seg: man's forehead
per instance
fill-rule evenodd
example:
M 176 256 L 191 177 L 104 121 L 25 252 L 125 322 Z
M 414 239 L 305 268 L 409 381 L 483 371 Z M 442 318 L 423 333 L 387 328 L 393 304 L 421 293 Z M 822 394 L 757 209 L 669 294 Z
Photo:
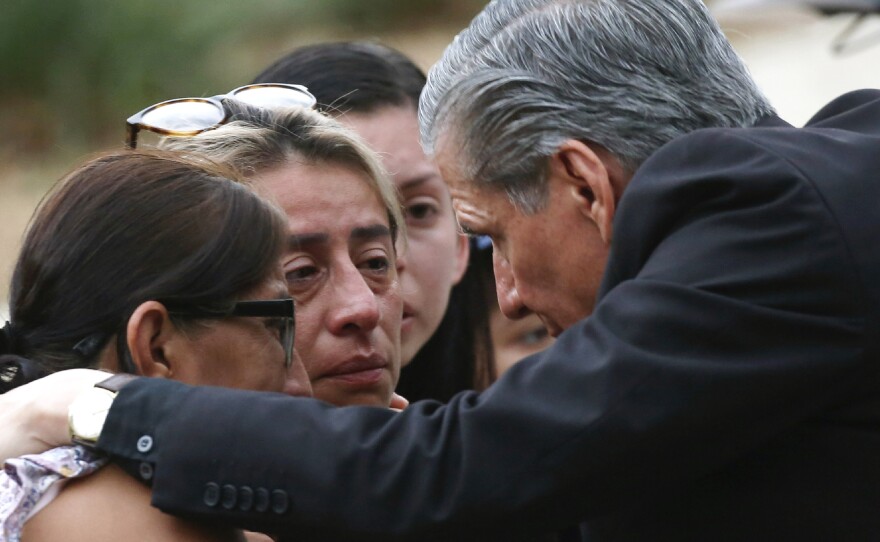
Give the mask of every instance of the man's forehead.
M 487 186 L 470 177 L 463 166 L 463 157 L 456 144 L 450 144 L 451 138 L 441 136 L 435 149 L 435 153 L 432 158 L 449 190 L 455 214 L 462 229 L 466 231 L 470 228 L 484 228 L 490 226 L 509 203 L 506 193 L 500 189 Z
M 449 187 L 454 211 L 459 224 L 466 233 L 473 233 L 488 234 L 498 226 L 498 222 L 503 221 L 510 211 L 512 207 L 504 191 L 467 182 L 460 184 L 450 184 Z

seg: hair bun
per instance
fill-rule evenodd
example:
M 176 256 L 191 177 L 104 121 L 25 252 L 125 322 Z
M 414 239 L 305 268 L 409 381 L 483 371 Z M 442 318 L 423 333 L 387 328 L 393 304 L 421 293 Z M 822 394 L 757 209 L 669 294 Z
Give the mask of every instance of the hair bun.
M 8 354 L 6 355 L 0 355 L 0 394 L 4 393 L 32 381 L 40 378 L 49 374 L 47 370 L 34 361 L 15 355 Z
M 7 321 L 4 326 L 0 330 L 0 355 L 15 353 L 18 345 L 17 343 L 16 336 L 13 324 L 11 322 Z

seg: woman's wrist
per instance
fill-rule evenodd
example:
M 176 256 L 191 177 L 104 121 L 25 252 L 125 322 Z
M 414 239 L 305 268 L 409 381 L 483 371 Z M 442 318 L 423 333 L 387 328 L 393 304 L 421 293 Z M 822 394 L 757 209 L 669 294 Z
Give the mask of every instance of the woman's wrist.
M 0 396 L 0 410 L 3 414 L 0 426 L 0 463 L 12 457 L 40 451 L 40 447 L 34 439 L 31 429 L 40 425 L 39 416 L 32 405 L 27 390 L 17 388 Z
M 88 369 L 73 369 L 53 374 L 12 390 L 0 396 L 0 444 L 0 460 L 31 453 L 38 453 L 54 447 L 71 443 L 68 427 L 68 412 L 70 405 L 77 396 L 109 376 L 107 372 Z

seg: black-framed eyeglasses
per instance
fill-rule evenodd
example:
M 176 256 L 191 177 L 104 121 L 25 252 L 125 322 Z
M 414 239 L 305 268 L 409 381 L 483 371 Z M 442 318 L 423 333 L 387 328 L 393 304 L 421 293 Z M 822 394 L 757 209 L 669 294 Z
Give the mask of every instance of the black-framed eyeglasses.
M 229 115 L 222 102 L 224 98 L 231 98 L 249 105 L 262 108 L 296 107 L 313 108 L 317 99 L 302 85 L 275 83 L 263 83 L 241 86 L 224 95 L 208 97 L 181 98 L 164 101 L 150 106 L 130 117 L 126 121 L 127 130 L 126 147 L 132 149 L 136 148 L 139 130 L 148 130 L 162 135 L 179 136 L 192 136 L 217 127 L 227 122 Z
M 187 317 L 218 319 L 229 317 L 255 317 L 266 318 L 268 327 L 278 330 L 278 339 L 285 351 L 285 366 L 289 368 L 293 359 L 293 349 L 295 333 L 295 304 L 292 298 L 267 300 L 249 300 L 236 302 L 227 310 L 216 310 L 194 307 L 174 307 L 166 304 L 169 314 Z M 92 333 L 76 343 L 72 349 L 81 358 L 90 359 L 96 355 L 111 336 L 115 334 L 118 363 L 121 371 L 137 375 L 137 371 L 127 346 L 125 328 L 124 324 L 114 333 L 100 332 Z
M 278 339 L 284 349 L 285 355 L 285 366 L 290 368 L 293 358 L 293 351 L 295 332 L 295 304 L 293 298 L 282 298 L 284 299 L 238 301 L 227 311 L 219 311 L 194 307 L 182 308 L 169 308 L 169 314 L 176 315 L 214 319 L 232 317 L 257 317 L 266 319 L 266 325 L 278 333 Z

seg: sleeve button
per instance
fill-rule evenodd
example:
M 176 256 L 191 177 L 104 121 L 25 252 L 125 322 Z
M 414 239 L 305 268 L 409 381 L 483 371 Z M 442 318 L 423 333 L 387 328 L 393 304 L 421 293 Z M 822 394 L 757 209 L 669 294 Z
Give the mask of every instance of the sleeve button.
M 269 495 L 268 491 L 264 488 L 258 488 L 255 490 L 254 509 L 258 512 L 264 512 L 268 510 L 269 506 Z
M 153 445 L 153 439 L 148 435 L 143 435 L 138 439 L 137 444 L 137 448 L 138 452 L 143 453 L 147 453 L 152 449 Z
M 237 490 L 235 486 L 228 484 L 223 485 L 221 492 L 221 505 L 224 509 L 229 510 L 233 509 L 237 502 Z
M 281 490 L 273 490 L 272 493 L 272 511 L 276 514 L 280 515 L 286 513 L 289 507 L 289 500 L 288 496 L 286 492 Z
M 210 507 L 215 507 L 219 503 L 220 499 L 220 489 L 219 484 L 213 483 L 206 484 L 203 499 L 204 504 Z
M 142 461 L 139 465 L 139 473 L 142 479 L 147 481 L 152 479 L 154 474 L 154 470 L 151 464 Z
M 250 487 L 246 486 L 241 486 L 238 491 L 238 497 L 239 509 L 242 511 L 249 511 L 253 508 L 254 500 L 254 491 Z

